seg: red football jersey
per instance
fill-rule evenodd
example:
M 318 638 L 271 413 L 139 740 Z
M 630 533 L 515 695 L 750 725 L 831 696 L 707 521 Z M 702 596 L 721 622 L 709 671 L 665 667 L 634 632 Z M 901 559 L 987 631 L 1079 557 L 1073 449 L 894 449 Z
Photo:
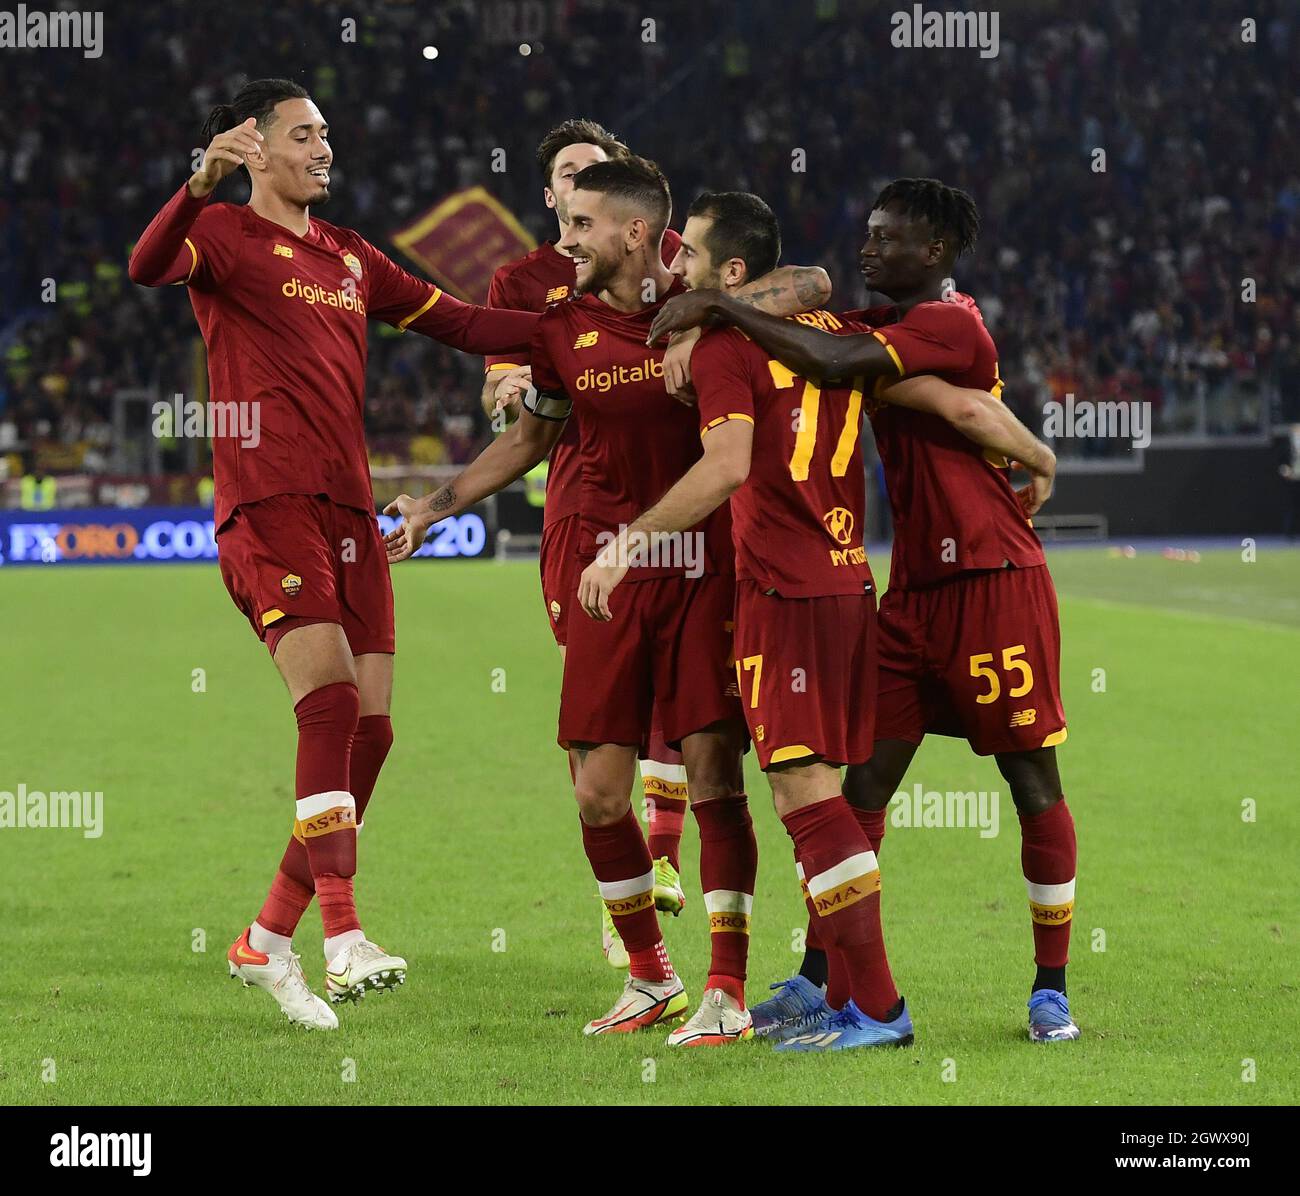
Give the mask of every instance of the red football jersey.
M 132 253 L 129 276 L 145 285 L 185 282 L 208 352 L 210 403 L 235 404 L 255 433 L 214 436 L 215 523 L 219 529 L 238 505 L 283 493 L 325 494 L 337 503 L 375 512 L 363 426 L 367 317 L 421 332 L 469 353 L 525 349 L 539 318 L 533 313 L 497 311 L 466 304 L 401 269 L 356 233 L 311 216 L 307 234 L 300 237 L 247 207 L 193 198 L 184 184 L 146 229 Z
M 935 583 L 967 571 L 1043 564 L 1043 549 L 1017 501 L 1004 458 L 989 459 L 982 450 L 940 417 L 872 399 L 867 406 L 885 474 L 895 529 L 889 586 L 907 587 Z M 916 305 L 899 321 L 896 307 L 888 306 L 844 313 L 841 334 L 869 331 L 888 349 L 900 376 L 932 373 L 955 385 L 1001 393 L 995 345 L 973 303 L 932 301 Z
M 657 502 L 702 455 L 695 413 L 668 395 L 663 382 L 663 347 L 646 347 L 645 340 L 654 316 L 664 300 L 685 290 L 679 279 L 673 285 L 658 301 L 633 314 L 617 311 L 592 294 L 550 307 L 541 317 L 531 348 L 533 386 L 541 393 L 568 398 L 580 426 L 581 500 L 582 523 L 578 556 L 589 562 L 604 543 Z M 704 533 L 704 553 L 696 563 L 703 573 L 733 572 L 730 519 L 725 505 L 691 531 Z M 692 562 L 662 562 L 639 564 L 628 573 L 627 582 L 684 574 Z
M 865 521 L 865 477 L 861 449 L 862 383 L 826 387 L 797 376 L 734 328 L 708 332 L 692 351 L 692 378 L 697 393 L 701 437 L 726 420 L 743 419 L 755 425 L 749 478 L 731 497 L 737 578 L 754 580 L 764 590 L 792 598 L 861 594 L 873 585 L 863 540 Z M 831 332 L 839 327 L 839 319 L 820 310 L 794 318 Z
M 549 304 L 569 299 L 574 291 L 576 270 L 573 259 L 558 251 L 548 240 L 520 259 L 502 266 L 493 274 L 487 301 L 488 307 L 543 312 Z M 571 415 L 559 439 L 551 451 L 546 481 L 544 527 L 579 513 L 581 474 L 578 458 L 579 430 L 577 415 Z M 488 356 L 485 360 L 489 370 L 527 364 L 527 354 Z M 681 237 L 669 228 L 663 234 L 662 253 L 664 264 L 669 265 L 680 247 Z

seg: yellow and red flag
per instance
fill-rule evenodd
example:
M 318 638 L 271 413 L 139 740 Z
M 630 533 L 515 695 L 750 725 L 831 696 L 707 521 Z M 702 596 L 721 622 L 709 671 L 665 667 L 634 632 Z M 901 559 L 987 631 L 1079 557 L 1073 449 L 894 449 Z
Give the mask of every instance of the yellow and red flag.
M 514 260 L 535 248 L 536 242 L 515 216 L 483 187 L 476 185 L 448 196 L 391 236 L 395 245 L 448 292 L 465 301 L 484 303 L 493 272 L 502 264 Z

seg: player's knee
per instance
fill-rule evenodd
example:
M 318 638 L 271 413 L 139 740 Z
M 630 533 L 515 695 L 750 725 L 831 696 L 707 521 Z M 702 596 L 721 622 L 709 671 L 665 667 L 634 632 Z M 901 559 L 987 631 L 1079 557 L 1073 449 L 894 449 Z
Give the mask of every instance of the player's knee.
M 589 826 L 606 826 L 617 822 L 624 817 L 629 807 L 628 792 L 581 781 L 575 787 L 575 796 L 582 820 Z
M 849 804 L 856 808 L 866 810 L 879 810 L 885 808 L 897 787 L 897 782 L 890 783 L 884 778 L 869 764 L 849 766 L 846 770 L 844 782 L 844 794 Z
M 300 732 L 352 734 L 356 731 L 360 715 L 360 700 L 357 686 L 352 681 L 340 681 L 324 685 L 309 692 L 295 704 L 295 714 Z
M 1010 753 L 998 755 L 996 759 L 1000 771 L 1010 787 L 1014 804 L 1019 814 L 1034 816 L 1045 812 L 1061 799 L 1061 786 L 1053 749 L 1044 749 L 1037 752 Z

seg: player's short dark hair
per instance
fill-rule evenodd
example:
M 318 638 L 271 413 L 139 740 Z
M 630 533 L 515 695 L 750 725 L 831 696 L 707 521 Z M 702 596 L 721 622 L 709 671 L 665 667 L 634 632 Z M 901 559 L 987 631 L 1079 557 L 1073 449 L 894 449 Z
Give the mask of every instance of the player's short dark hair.
M 258 130 L 264 130 L 273 116 L 276 105 L 283 100 L 299 98 L 304 99 L 310 98 L 306 89 L 291 80 L 280 78 L 270 78 L 247 82 L 236 94 L 231 103 L 215 105 L 205 121 L 200 136 L 205 147 L 217 134 L 228 131 L 240 125 L 250 117 L 256 117 Z
M 549 187 L 556 157 L 567 146 L 575 144 L 592 144 L 602 149 L 610 160 L 630 156 L 630 151 L 626 145 L 596 121 L 586 118 L 573 118 L 556 125 L 542 139 L 537 148 L 537 162 L 545 184 Z
M 971 250 L 976 242 L 980 226 L 979 214 L 973 199 L 968 193 L 931 178 L 904 178 L 895 180 L 884 187 L 875 200 L 872 209 L 882 209 L 892 204 L 898 207 L 907 218 L 927 221 L 935 235 L 947 241 L 954 251 L 952 255 L 954 259 Z
M 775 269 L 781 254 L 781 236 L 779 222 L 771 208 L 758 196 L 743 192 L 706 192 L 701 193 L 690 206 L 687 215 L 711 219 L 712 223 L 703 241 L 715 265 L 737 257 L 744 261 L 751 281 Z
M 671 214 L 671 196 L 668 181 L 655 162 L 633 155 L 622 158 L 594 164 L 585 168 L 575 176 L 573 188 L 596 192 L 622 200 L 646 217 L 653 235 L 658 238 L 667 227 Z

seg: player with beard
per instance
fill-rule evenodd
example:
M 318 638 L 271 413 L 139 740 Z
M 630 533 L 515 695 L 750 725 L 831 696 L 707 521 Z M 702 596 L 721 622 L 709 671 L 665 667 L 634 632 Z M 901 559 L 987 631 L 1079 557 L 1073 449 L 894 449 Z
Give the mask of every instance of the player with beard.
M 1012 792 L 1021 828 L 1021 865 L 1028 893 L 1036 968 L 1029 1001 L 1029 1037 L 1037 1043 L 1078 1039 L 1066 996 L 1065 974 L 1075 892 L 1076 848 L 1073 818 L 1062 793 L 1055 749 L 1067 736 L 1059 683 L 1060 631 L 1055 589 L 1029 518 L 1050 495 L 1056 459 L 1041 443 L 1016 456 L 1033 480 L 1018 493 L 1010 486 L 1007 456 L 982 452 L 931 414 L 879 404 L 870 412 L 896 526 L 890 584 L 880 606 L 880 675 L 876 738 L 870 762 L 847 771 L 845 790 L 876 850 L 884 833 L 886 809 L 926 732 L 965 737 L 978 755 L 993 755 Z M 885 306 L 845 314 L 844 336 L 763 316 L 715 291 L 693 293 L 664 305 L 651 336 L 719 319 L 738 327 L 793 371 L 817 378 L 867 377 L 878 382 L 928 372 L 959 385 L 1000 391 L 996 348 L 972 300 L 950 291 L 957 258 L 973 247 L 980 223 L 972 197 L 933 179 L 898 179 L 884 188 L 874 202 L 860 259 L 866 284 L 893 301 Z M 789 1005 L 779 1016 L 797 1020 L 826 1016 L 818 985 L 826 973 L 823 952 L 810 951 L 801 972 L 784 986 Z
M 469 353 L 506 352 L 526 348 L 539 317 L 529 312 L 495 311 L 463 303 L 401 269 L 356 233 L 318 219 L 310 210 L 328 200 L 332 151 L 327 121 L 303 88 L 287 79 L 251 81 L 207 118 L 203 162 L 150 223 L 132 252 L 128 273 L 136 284 L 185 284 L 207 348 L 211 401 L 247 415 L 256 435 L 214 436 L 215 524 L 221 574 L 231 597 L 269 650 L 293 701 L 298 737 L 294 829 L 261 912 L 229 950 L 230 975 L 270 992 L 291 1022 L 311 1028 L 337 1029 L 337 1016 L 308 986 L 291 938 L 314 895 L 324 924 L 327 991 L 332 1002 L 356 1001 L 369 991 L 393 989 L 405 979 L 406 961 L 377 947 L 361 930 L 354 898 L 357 831 L 392 740 L 389 712 L 395 647 L 392 590 L 376 518 L 363 427 L 367 317 L 422 333 Z M 249 173 L 253 192 L 247 205 L 208 203 L 219 181 L 241 167 Z
M 573 258 L 561 248 L 570 228 L 568 206 L 577 173 L 593 163 L 627 157 L 629 149 L 599 124 L 589 119 L 570 119 L 548 131 L 537 150 L 539 170 L 549 184 L 544 191 L 545 202 L 555 211 L 560 236 L 495 271 L 487 305 L 538 311 L 572 296 L 577 282 Z M 581 475 L 578 415 L 571 413 L 546 465 L 544 522 L 539 557 L 543 596 L 554 637 L 563 657 L 571 612 L 576 604 Z M 681 755 L 665 743 L 657 704 L 640 770 L 648 818 L 647 839 L 655 870 L 655 905 L 660 911 L 678 915 L 686 902 L 680 875 L 679 845 L 688 803 L 687 779 Z M 488 358 L 482 400 L 489 416 L 503 409 L 511 419 L 519 417 L 518 379 L 532 377 L 522 354 Z M 762 281 L 762 290 L 779 293 L 799 280 L 803 303 L 829 297 L 829 284 L 822 270 L 785 266 Z M 602 951 L 611 966 L 626 967 L 629 959 L 606 906 L 602 901 Z M 677 256 L 682 240 L 674 230 L 664 230 L 661 258 L 666 266 Z M 736 289 L 742 300 L 755 294 L 757 283 Z M 668 349 L 665 368 L 671 370 L 675 350 Z
M 711 963 L 700 1011 L 668 1036 L 671 1045 L 718 1045 L 752 1034 L 744 987 L 757 852 L 740 769 L 745 735 L 730 658 L 735 581 L 729 522 L 723 509 L 668 545 L 644 545 L 609 621 L 571 620 L 562 687 L 558 740 L 571 754 L 584 848 L 631 961 L 625 989 L 608 1013 L 586 1024 L 587 1035 L 632 1031 L 681 1014 L 689 1002 L 661 940 L 654 901 L 652 860 L 628 800 L 638 750 L 657 699 L 666 740 L 684 753 L 691 804 L 701 835 L 701 881 L 710 921 Z M 560 247 L 574 257 L 580 298 L 551 306 L 542 317 L 531 350 L 532 380 L 521 417 L 451 484 L 418 500 L 403 495 L 387 509 L 406 519 L 388 538 L 390 561 L 409 557 L 433 522 L 465 508 L 523 475 L 549 452 L 573 409 L 580 417 L 582 471 L 580 558 L 584 563 L 692 467 L 702 453 L 695 413 L 664 393 L 662 351 L 644 346 L 651 320 L 667 296 L 682 289 L 662 261 L 662 238 L 672 209 L 667 183 L 655 165 L 637 157 L 590 165 L 577 176 L 570 202 L 570 228 Z M 797 271 L 783 310 L 799 310 Z
M 907 1044 L 913 1036 L 911 1019 L 891 977 L 881 926 L 880 874 L 874 850 L 843 794 L 840 767 L 864 763 L 872 754 L 876 701 L 876 610 L 874 584 L 864 545 L 865 479 L 861 450 L 864 379 L 824 382 L 798 377 L 737 330 L 726 328 L 708 331 L 695 349 L 691 364 L 705 455 L 672 489 L 632 524 L 626 536 L 670 534 L 694 524 L 731 498 L 738 571 L 734 656 L 746 720 L 780 817 L 790 836 L 810 917 L 809 940 L 822 945 L 830 975 L 825 1002 L 835 1013 L 810 1033 L 772 1021 L 770 1000 L 752 1009 L 756 1032 L 772 1031 L 780 1051 L 818 1051 Z M 729 295 L 753 273 L 771 271 L 780 253 L 780 228 L 770 208 L 754 194 L 705 192 L 691 205 L 675 270 L 693 288 L 715 288 Z M 922 375 L 891 383 L 877 392 L 884 402 L 931 413 L 986 450 L 1033 454 L 1035 438 L 993 395 Z M 610 595 L 628 574 L 612 544 L 583 573 L 578 590 L 585 612 L 600 620 L 608 617 Z M 803 325 L 839 331 L 842 321 L 824 310 L 794 316 Z

